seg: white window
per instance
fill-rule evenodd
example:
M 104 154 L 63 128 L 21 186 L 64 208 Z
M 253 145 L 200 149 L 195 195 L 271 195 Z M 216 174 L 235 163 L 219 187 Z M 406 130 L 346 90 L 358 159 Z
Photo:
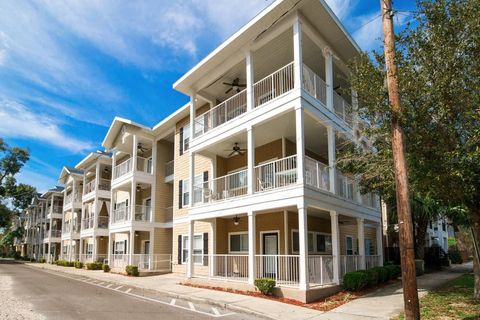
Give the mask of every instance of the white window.
M 203 262 L 203 235 L 195 235 L 194 237 L 193 250 L 193 255 L 194 263 L 197 264 L 202 264 Z M 182 263 L 186 263 L 188 258 L 188 235 L 183 235 L 182 238 Z
M 193 202 L 196 203 L 202 202 L 203 188 L 203 174 L 201 174 L 194 177 L 194 195 Z
M 229 236 L 229 253 L 243 253 L 248 252 L 248 232 L 246 233 L 230 233 Z
M 319 253 L 323 253 L 332 252 L 332 246 L 331 235 L 317 233 L 316 236 L 316 252 Z
M 125 242 L 123 241 L 117 241 L 119 242 L 115 242 L 114 249 L 114 254 L 116 255 L 120 255 L 125 254 Z
M 346 255 L 352 255 L 354 254 L 353 247 L 353 237 L 351 236 L 346 236 Z
M 332 252 L 331 235 L 329 234 L 317 232 L 310 231 L 307 236 L 308 242 L 308 253 L 313 254 L 324 254 Z M 292 230 L 292 250 L 295 254 L 299 252 L 299 234 L 297 230 Z
M 182 180 L 182 207 L 188 206 L 189 204 L 189 189 L 190 191 L 189 183 L 189 179 L 184 179 L 186 180 Z
M 365 254 L 368 255 L 374 255 L 375 253 L 375 248 L 374 248 L 372 239 L 365 239 Z
M 190 125 L 188 124 L 183 127 L 183 138 L 181 142 L 183 147 L 183 151 L 187 151 L 189 149 L 190 133 Z
M 87 254 L 89 255 L 93 254 L 93 243 L 89 243 L 87 246 Z

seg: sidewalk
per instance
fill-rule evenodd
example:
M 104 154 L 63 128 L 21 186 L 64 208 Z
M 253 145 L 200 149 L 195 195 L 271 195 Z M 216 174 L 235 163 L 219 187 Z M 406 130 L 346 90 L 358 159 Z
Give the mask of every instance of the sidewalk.
M 281 320 L 298 319 L 343 319 L 347 320 L 376 319 L 389 319 L 403 310 L 403 299 L 401 283 L 383 288 L 343 305 L 326 313 L 319 311 L 260 298 L 206 289 L 189 287 L 177 284 L 184 278 L 180 274 L 169 274 L 147 277 L 129 277 L 101 271 L 89 271 L 82 269 L 59 267 L 55 265 L 34 263 L 24 263 L 28 266 L 76 275 L 80 275 L 101 281 L 106 281 L 135 287 L 142 289 L 157 291 L 168 295 L 173 298 L 182 299 L 194 302 L 208 303 L 235 311 L 252 314 L 266 318 Z M 472 271 L 472 262 L 466 264 L 454 266 L 444 271 L 424 275 L 418 278 L 419 297 L 423 296 L 433 289 L 465 273 Z
M 314 319 L 343 319 L 348 320 L 353 319 L 357 320 L 366 319 L 389 319 L 403 311 L 404 306 L 403 299 L 403 292 L 401 283 L 383 288 L 341 306 L 328 312 L 322 314 Z M 441 286 L 447 282 L 473 270 L 473 264 L 470 262 L 462 265 L 455 265 L 444 271 L 434 273 L 426 274 L 417 278 L 419 297 L 423 297 L 431 290 Z
M 169 274 L 146 277 L 130 277 L 101 271 L 93 271 L 82 269 L 77 269 L 70 267 L 59 267 L 55 265 L 35 263 L 25 263 L 25 265 L 35 268 L 50 270 L 66 274 L 79 275 L 101 281 L 106 281 L 123 285 L 132 286 L 141 289 L 157 291 L 176 299 L 182 299 L 194 302 L 200 302 L 218 306 L 239 312 L 256 315 L 260 317 L 281 320 L 300 319 L 311 319 L 322 314 L 322 312 L 266 299 L 259 298 L 225 292 L 179 285 L 179 282 L 184 279 L 182 275 L 176 274 Z

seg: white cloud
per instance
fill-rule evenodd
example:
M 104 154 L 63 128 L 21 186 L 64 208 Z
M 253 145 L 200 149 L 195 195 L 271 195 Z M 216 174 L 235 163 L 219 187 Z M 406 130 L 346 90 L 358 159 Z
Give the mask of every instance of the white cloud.
M 341 19 L 345 18 L 349 15 L 353 8 L 352 0 L 325 0 L 326 2 L 338 18 Z
M 93 144 L 89 142 L 79 140 L 68 135 L 63 132 L 55 120 L 49 117 L 31 110 L 23 105 L 12 100 L 0 100 L 0 119 L 2 119 L 2 124 L 0 127 L 0 135 L 6 137 L 30 139 L 40 141 L 47 144 L 62 148 L 67 152 L 80 153 L 93 148 Z
M 28 184 L 36 187 L 38 192 L 42 193 L 53 187 L 58 184 L 56 179 L 51 176 L 49 176 L 42 174 L 37 170 L 32 169 L 27 165 L 23 168 L 17 176 L 16 174 L 16 179 L 18 182 Z M 57 174 L 60 172 L 58 170 Z

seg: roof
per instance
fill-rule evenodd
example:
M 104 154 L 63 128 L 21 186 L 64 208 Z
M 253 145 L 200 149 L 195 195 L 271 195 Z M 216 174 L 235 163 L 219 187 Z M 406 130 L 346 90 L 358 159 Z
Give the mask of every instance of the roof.
M 100 158 L 109 159 L 111 158 L 111 154 L 108 152 L 98 150 L 90 153 L 75 166 L 76 169 L 83 169 L 86 167 L 91 163 Z
M 46 198 L 52 194 L 56 193 L 60 193 L 63 192 L 64 188 L 65 187 L 60 186 L 56 186 L 53 188 L 49 189 L 45 192 L 42 195 L 43 198 Z
M 151 128 L 147 126 L 134 122 L 130 120 L 119 117 L 115 117 L 102 143 L 102 146 L 106 148 L 108 150 L 112 149 L 114 141 L 121 129 L 124 124 L 132 125 L 133 126 L 137 127 L 146 132 L 151 134 Z
M 191 88 L 195 83 L 205 75 L 234 54 L 249 47 L 254 40 L 289 13 L 296 9 L 307 16 L 315 16 L 308 20 L 319 30 L 321 30 L 327 41 L 340 56 L 346 61 L 360 52 L 359 47 L 324 0 L 276 0 L 256 16 L 208 55 L 173 84 L 173 88 L 188 95 Z
M 64 166 L 59 177 L 58 181 L 62 181 L 60 182 L 65 183 L 68 176 L 82 176 L 83 178 L 83 171 L 75 168 L 74 167 Z

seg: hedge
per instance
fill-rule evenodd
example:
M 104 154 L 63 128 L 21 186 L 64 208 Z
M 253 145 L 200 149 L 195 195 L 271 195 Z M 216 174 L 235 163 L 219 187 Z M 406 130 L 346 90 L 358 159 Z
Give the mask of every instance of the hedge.
M 387 265 L 389 266 L 376 267 L 366 270 L 361 270 L 345 273 L 343 280 L 343 289 L 350 291 L 358 291 L 365 288 L 370 287 L 374 287 L 382 283 L 386 282 L 390 279 L 396 279 L 400 275 L 401 271 L 400 266 L 396 265 Z
M 262 294 L 267 295 L 271 295 L 273 292 L 273 290 L 276 285 L 276 283 L 274 279 L 266 278 L 258 278 L 260 279 L 255 279 L 254 284 Z
M 102 270 L 102 268 L 103 264 L 99 262 L 95 262 L 93 263 L 86 263 L 85 265 L 88 271 L 89 270 Z
M 133 265 L 127 265 L 125 269 L 126 273 L 131 276 L 139 276 L 139 274 L 138 267 Z
M 83 263 L 77 260 L 74 264 L 75 268 L 80 269 L 82 269 L 84 265 Z
M 448 250 L 448 255 L 452 264 L 462 264 L 463 262 L 463 260 L 460 251 L 455 247 L 450 247 Z
M 71 267 L 74 267 L 74 262 L 72 261 L 62 260 L 59 260 L 55 261 L 55 263 L 57 266 Z
M 102 264 L 102 268 L 104 272 L 109 272 L 110 270 L 110 268 L 108 264 Z

